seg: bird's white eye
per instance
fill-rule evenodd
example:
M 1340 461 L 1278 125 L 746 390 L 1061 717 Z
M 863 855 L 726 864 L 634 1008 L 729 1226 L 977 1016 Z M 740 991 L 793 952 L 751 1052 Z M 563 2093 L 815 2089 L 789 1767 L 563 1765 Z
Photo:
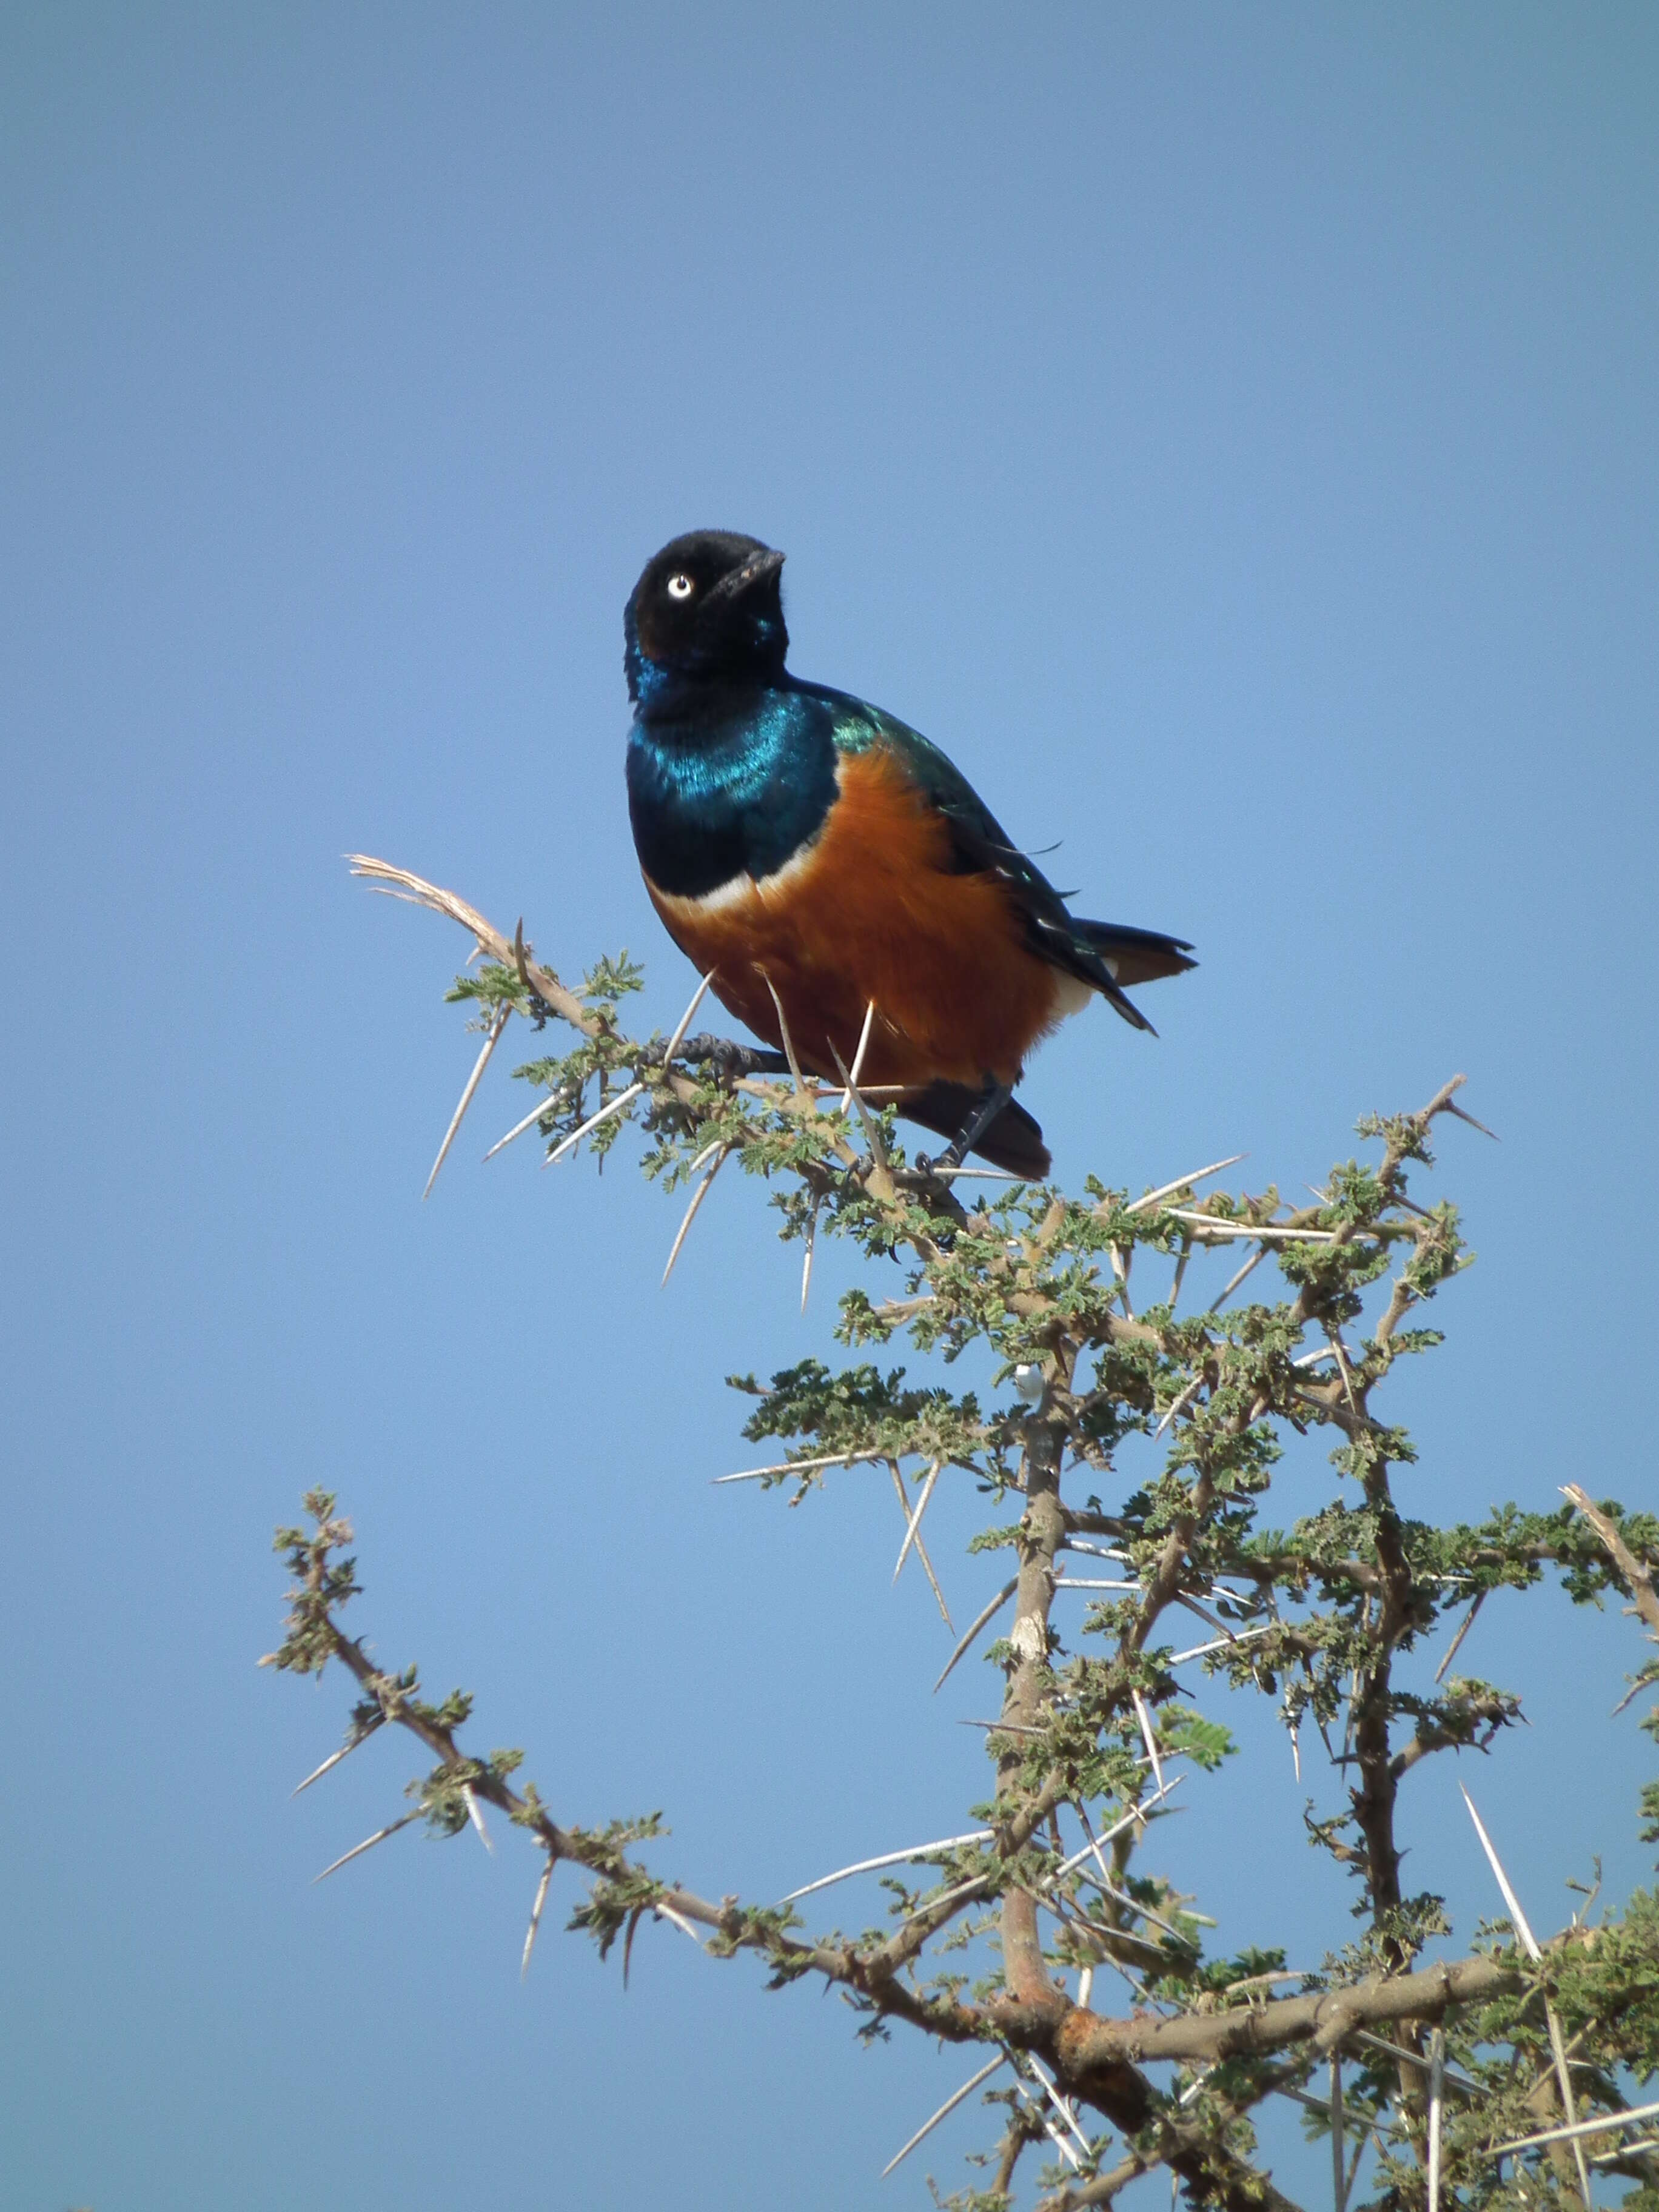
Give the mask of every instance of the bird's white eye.
M 691 578 L 683 572 L 678 572 L 668 580 L 666 588 L 669 596 L 675 600 L 683 601 L 692 596 L 694 586 Z

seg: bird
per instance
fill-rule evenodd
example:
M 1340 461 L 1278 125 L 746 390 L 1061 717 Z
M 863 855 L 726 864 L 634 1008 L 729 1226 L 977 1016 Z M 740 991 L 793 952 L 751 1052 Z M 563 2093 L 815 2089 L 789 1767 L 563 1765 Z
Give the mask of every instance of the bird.
M 1081 919 L 998 822 L 948 756 L 909 726 L 861 699 L 789 673 L 780 551 L 744 533 L 702 529 L 675 538 L 647 563 L 626 605 L 624 668 L 634 712 L 625 763 L 631 828 L 647 896 L 669 933 L 738 1020 L 805 1071 L 832 1083 L 848 1074 L 922 1127 L 951 1140 L 935 1169 L 959 1168 L 969 1152 L 1017 1176 L 1041 1178 L 1052 1165 L 1038 1123 L 1012 1096 L 1033 1046 L 1097 995 L 1137 1030 L 1152 1029 L 1125 989 L 1193 968 L 1188 941 L 1149 930 Z

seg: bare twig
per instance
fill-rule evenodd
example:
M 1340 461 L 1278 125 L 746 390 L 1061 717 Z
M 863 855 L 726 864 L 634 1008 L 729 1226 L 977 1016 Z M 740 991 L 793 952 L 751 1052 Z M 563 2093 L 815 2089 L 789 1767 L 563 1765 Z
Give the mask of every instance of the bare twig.
M 1598 1508 L 1579 1485 L 1563 1486 L 1562 1492 L 1590 1524 L 1613 1560 L 1647 1628 L 1659 1637 L 1659 1591 L 1656 1590 L 1652 1571 L 1631 1552 L 1614 1522 Z

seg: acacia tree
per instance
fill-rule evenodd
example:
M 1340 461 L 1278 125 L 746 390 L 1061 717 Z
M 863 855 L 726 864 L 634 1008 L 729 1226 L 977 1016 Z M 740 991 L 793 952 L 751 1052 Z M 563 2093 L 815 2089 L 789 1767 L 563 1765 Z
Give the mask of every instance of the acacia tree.
M 335 1864 L 416 1820 L 452 1836 L 495 1807 L 541 1852 L 525 1965 L 561 1862 L 592 1878 L 570 1923 L 626 1962 L 642 1920 L 674 1923 L 717 1959 L 752 1953 L 776 1989 L 805 1978 L 840 1988 L 874 2034 L 904 2027 L 965 2049 L 970 2075 L 898 2156 L 976 2089 L 992 2117 L 981 2185 L 939 2200 L 956 2212 L 1003 2212 L 1028 2188 L 1045 2212 L 1106 2203 L 1135 2178 L 1167 2167 L 1195 2207 L 1286 2204 L 1258 2161 L 1250 2115 L 1269 2096 L 1293 2098 L 1330 2142 L 1336 2212 L 1364 2177 L 1379 2206 L 1589 2205 L 1594 2172 L 1629 2179 L 1631 2212 L 1659 2212 L 1659 2103 L 1639 2096 L 1659 2067 L 1659 1899 L 1643 1891 L 1540 1939 L 1527 1923 L 1484 1827 L 1480 1833 L 1507 1909 L 1458 1951 L 1440 1897 L 1404 1887 L 1395 1808 L 1414 1769 L 1438 1752 L 1486 1745 L 1519 1715 L 1515 1697 L 1452 1666 L 1488 1592 L 1538 1588 L 1551 1571 L 1578 1603 L 1619 1594 L 1659 1642 L 1659 1520 L 1571 1489 L 1553 1513 L 1502 1507 L 1480 1525 L 1437 1526 L 1401 1512 L 1392 1480 L 1413 1449 L 1377 1407 L 1396 1361 L 1440 1344 L 1423 1311 L 1467 1259 L 1454 1206 L 1422 1189 L 1443 1116 L 1468 1121 L 1455 1078 L 1419 1110 L 1361 1122 L 1370 1156 L 1338 1164 L 1307 1206 L 1207 1188 L 1226 1160 L 1138 1196 L 1090 1179 L 1081 1196 L 906 1159 L 890 1107 L 847 1079 L 825 1087 L 781 1056 L 690 1030 L 702 992 L 671 1038 L 630 1036 L 619 1008 L 640 977 L 627 960 L 603 962 L 574 990 L 460 899 L 385 863 L 359 858 L 357 873 L 462 924 L 483 963 L 449 994 L 472 1008 L 484 1042 L 437 1165 L 510 1018 L 568 1026 L 573 1047 L 519 1068 L 537 1101 L 514 1135 L 535 1128 L 555 1156 L 585 1142 L 601 1158 L 631 1123 L 645 1133 L 645 1174 L 693 1190 L 669 1264 L 725 1164 L 767 1179 L 809 1279 L 817 1237 L 848 1238 L 895 1294 L 847 1292 L 836 1334 L 852 1350 L 905 1336 L 924 1354 L 988 1346 L 1011 1394 L 998 1406 L 871 1362 L 836 1369 L 811 1358 L 757 1384 L 744 1435 L 785 1449 L 743 1478 L 797 1499 L 839 1467 L 874 1461 L 891 1472 L 911 1549 L 938 1591 L 922 1525 L 937 1484 L 969 1480 L 1000 1515 L 969 1548 L 1006 1554 L 1012 1571 L 957 1644 L 945 1674 L 983 1638 L 1006 1687 L 987 1736 L 988 1791 L 964 1833 L 839 1871 L 776 1905 L 698 1895 L 650 1871 L 655 1818 L 577 1826 L 519 1774 L 522 1754 L 464 1747 L 469 1698 L 426 1698 L 415 1668 L 388 1673 L 341 1624 L 361 1585 L 333 1497 L 308 1495 L 309 1525 L 277 1533 L 291 1577 L 286 1639 L 266 1663 L 307 1674 L 337 1661 L 358 1686 L 343 1741 L 317 1776 L 388 1723 L 418 1737 L 433 1760 L 406 1814 Z M 1339 1810 L 1307 1824 L 1332 1870 L 1357 1881 L 1361 1936 L 1313 1972 L 1290 1972 L 1271 1928 L 1231 1957 L 1206 1952 L 1207 1921 L 1158 1867 L 1158 1821 L 1193 1769 L 1189 1796 L 1232 1747 L 1201 1694 L 1206 1681 L 1273 1700 L 1296 1753 L 1335 1769 Z M 1285 1430 L 1330 1432 L 1335 1483 L 1328 1502 L 1282 1532 L 1263 1519 Z M 857 1934 L 813 1930 L 832 1885 L 875 1873 L 886 1893 L 885 1918 Z M 1109 1510 L 1098 1497 L 1125 1438 L 1163 1440 L 1158 1475 Z M 1189 1257 L 1218 1244 L 1243 1262 L 1208 1308 L 1182 1310 Z M 1075 1651 L 1052 1618 L 1057 1591 L 1091 1592 Z M 1453 1629 L 1431 1682 L 1403 1666 L 1445 1622 Z M 1643 1836 L 1659 1839 L 1659 1784 L 1642 1792 Z M 1659 1680 L 1649 1655 L 1629 1693 Z

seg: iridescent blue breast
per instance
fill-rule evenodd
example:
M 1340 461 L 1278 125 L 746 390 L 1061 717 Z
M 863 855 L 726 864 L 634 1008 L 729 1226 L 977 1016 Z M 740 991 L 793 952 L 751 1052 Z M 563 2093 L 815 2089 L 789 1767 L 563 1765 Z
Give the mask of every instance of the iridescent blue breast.
M 627 751 L 627 783 L 635 843 L 646 877 L 659 890 L 677 896 L 700 896 L 744 874 L 758 879 L 772 875 L 819 833 L 836 796 L 835 717 L 826 702 L 796 690 L 769 687 L 726 698 L 700 697 L 693 712 L 664 712 L 656 702 L 634 722 Z

